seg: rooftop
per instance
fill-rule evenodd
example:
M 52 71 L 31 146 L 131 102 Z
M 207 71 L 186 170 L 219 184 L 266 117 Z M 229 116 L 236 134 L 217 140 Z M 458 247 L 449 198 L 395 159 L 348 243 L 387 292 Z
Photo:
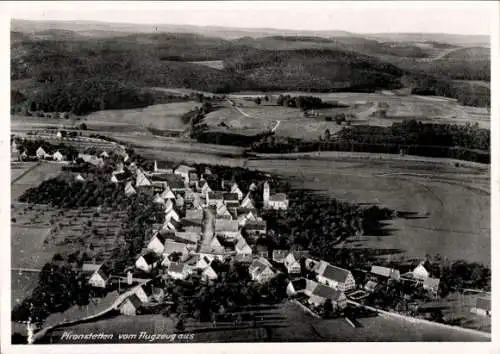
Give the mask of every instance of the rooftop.
M 347 270 L 328 264 L 325 268 L 323 272 L 321 273 L 325 278 L 333 280 L 339 282 L 345 282 L 350 272 Z

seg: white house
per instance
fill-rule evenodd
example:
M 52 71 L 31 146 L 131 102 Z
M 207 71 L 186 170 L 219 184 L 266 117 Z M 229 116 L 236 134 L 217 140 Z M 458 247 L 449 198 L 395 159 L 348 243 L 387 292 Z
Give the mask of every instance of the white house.
M 136 268 L 148 273 L 157 265 L 158 261 L 158 256 L 153 253 L 150 253 L 143 255 L 138 258 L 135 263 Z
M 165 205 L 165 200 L 158 194 L 156 194 L 153 200 L 153 203 L 158 204 Z
M 331 265 L 326 262 L 319 262 L 319 267 L 315 270 L 317 274 L 317 281 L 322 284 L 341 291 L 348 291 L 355 288 L 355 279 L 350 271 L 342 268 Z
M 151 293 L 150 287 L 146 285 L 141 285 L 136 287 L 135 287 L 132 292 L 134 294 L 140 299 L 142 303 L 148 303 L 150 299 Z
M 88 264 L 83 264 L 82 268 L 82 272 L 90 274 L 88 282 L 91 286 L 99 288 L 106 288 L 109 279 L 109 275 L 103 270 L 102 264 L 90 264 L 86 263 Z
M 242 200 L 243 198 L 243 193 L 239 187 L 237 183 L 233 183 L 231 187 L 230 192 L 237 195 L 238 196 L 238 200 Z
M 220 219 L 216 219 L 215 222 L 215 233 L 216 235 L 220 235 L 226 238 L 235 238 L 241 235 L 239 229 L 238 221 L 236 220 Z
M 75 180 L 81 182 L 85 181 L 85 179 L 81 176 L 83 175 L 79 174 L 75 176 Z
M 252 250 L 245 239 L 240 235 L 237 239 L 237 241 L 235 245 L 235 250 L 237 254 L 245 254 L 250 255 L 252 254 Z
M 170 189 L 168 186 L 167 186 L 161 194 L 160 196 L 165 200 L 170 199 L 174 199 L 176 198 L 174 194 Z
M 36 150 L 36 154 L 37 158 L 42 159 L 44 159 L 48 155 L 46 151 L 41 147 L 40 147 Z
M 170 174 L 174 172 L 173 171 L 172 168 L 170 168 L 168 163 L 164 161 L 159 161 L 159 162 L 155 160 L 154 163 L 154 169 L 153 169 L 155 173 L 166 173 Z
M 268 281 L 275 276 L 275 272 L 273 271 L 270 263 L 266 259 L 261 257 L 253 260 L 249 267 L 249 272 L 251 279 L 260 283 L 264 283 Z
M 201 276 L 201 280 L 206 282 L 216 280 L 218 276 L 216 272 L 214 271 L 212 267 L 208 266 L 202 272 Z
M 138 296 L 134 294 L 132 294 L 124 300 L 122 304 L 119 307 L 120 313 L 127 316 L 135 316 L 142 305 L 142 303 Z
M 56 151 L 53 155 L 53 160 L 58 161 L 62 161 L 64 160 L 64 156 L 59 152 L 61 151 Z
M 168 209 L 170 210 L 166 210 L 165 215 L 165 220 L 167 221 L 174 220 L 177 222 L 181 221 L 180 220 L 180 218 L 176 211 L 172 208 Z
M 185 280 L 190 274 L 191 273 L 189 267 L 182 263 L 174 263 L 172 262 L 169 266 L 167 272 L 168 276 L 174 279 L 176 279 Z
M 225 204 L 221 203 L 218 203 L 216 207 L 216 217 L 219 218 L 228 219 L 232 219 L 232 216 L 228 210 Z
M 155 232 L 147 246 L 147 248 L 157 254 L 161 254 L 164 252 L 165 246 L 164 247 L 165 241 L 165 237 L 158 232 Z
M 300 265 L 299 260 L 296 259 L 294 254 L 292 253 L 294 252 L 290 252 L 285 258 L 283 262 L 289 274 L 300 274 L 301 270 L 301 266 Z
M 425 261 L 422 261 L 418 266 L 413 269 L 412 273 L 414 278 L 418 280 L 422 281 L 426 279 L 430 276 L 429 272 L 426 268 L 425 265 Z
M 136 193 L 135 189 L 133 187 L 131 182 L 128 182 L 125 187 L 125 194 L 128 196 L 130 196 Z
M 140 169 L 138 169 L 137 172 L 136 183 L 136 187 L 147 187 L 152 186 L 152 183 Z
M 184 180 L 185 183 L 189 183 L 189 173 L 192 172 L 196 171 L 196 169 L 192 167 L 184 165 L 180 165 L 174 170 L 174 174 L 180 175 Z

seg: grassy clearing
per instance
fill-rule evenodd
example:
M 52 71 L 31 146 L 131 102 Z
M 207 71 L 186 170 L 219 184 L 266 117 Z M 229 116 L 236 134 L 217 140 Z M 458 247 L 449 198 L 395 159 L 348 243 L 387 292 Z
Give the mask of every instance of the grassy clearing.
M 11 200 L 15 201 L 23 194 L 26 189 L 37 185 L 46 179 L 56 176 L 60 171 L 61 166 L 57 164 L 47 163 L 43 163 L 32 169 L 34 163 L 30 163 L 12 164 L 13 168 L 11 168 L 11 180 L 15 180 L 15 182 L 11 184 Z M 22 174 L 29 170 L 30 171 L 23 175 Z
M 185 113 L 200 105 L 199 102 L 189 101 L 187 102 L 180 102 L 164 104 L 160 104 L 138 109 L 114 110 L 108 110 L 95 112 L 88 115 L 84 118 L 83 122 L 87 123 L 91 127 L 96 124 L 96 128 L 101 128 L 115 124 L 120 124 L 125 127 L 128 125 L 144 129 L 149 127 L 161 130 L 182 130 L 186 127 L 180 118 Z
M 206 66 L 210 68 L 221 70 L 224 69 L 224 61 L 222 60 L 215 60 L 213 61 L 197 61 L 191 62 L 189 63 L 196 64 Z

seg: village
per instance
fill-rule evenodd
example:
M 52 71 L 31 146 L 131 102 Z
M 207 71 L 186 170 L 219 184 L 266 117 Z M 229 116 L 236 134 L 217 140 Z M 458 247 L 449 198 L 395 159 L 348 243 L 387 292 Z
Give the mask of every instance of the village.
M 264 247 L 256 241 L 267 238 L 268 228 L 263 212 L 271 210 L 286 212 L 293 202 L 286 193 L 275 193 L 271 181 L 239 181 L 220 178 L 208 167 L 201 171 L 187 164 L 175 164 L 155 160 L 152 169 L 141 168 L 128 153 L 119 149 L 115 151 L 94 149 L 92 153 L 85 151 L 69 156 L 58 150 L 52 151 L 39 145 L 33 156 L 13 142 L 11 147 L 13 161 L 35 160 L 62 164 L 67 166 L 85 163 L 99 168 L 110 164 L 115 168 L 106 177 L 129 197 L 139 194 L 148 195 L 151 203 L 160 207 L 164 215 L 163 222 L 151 224 L 140 254 L 136 254 L 133 264 L 122 274 L 114 274 L 102 263 L 84 263 L 80 270 L 91 287 L 105 291 L 118 285 L 121 294 L 117 308 L 122 315 L 132 316 L 148 313 L 159 307 L 171 304 L 173 299 L 161 285 L 163 280 L 184 282 L 195 276 L 208 286 L 220 277 L 220 264 L 237 264 L 245 267 L 252 282 L 264 284 L 279 276 L 286 277 L 286 296 L 303 310 L 319 317 L 344 317 L 353 328 L 359 325 L 350 309 L 360 307 L 375 308 L 389 296 L 390 290 L 397 289 L 397 296 L 405 300 L 404 308 L 398 307 L 395 311 L 407 315 L 417 315 L 413 308 L 418 305 L 418 299 L 437 299 L 440 295 L 440 279 L 433 276 L 432 266 L 424 259 L 415 266 L 398 269 L 374 264 L 368 269 L 346 269 L 313 256 L 306 249 L 273 249 Z M 491 300 L 481 296 L 471 311 L 486 318 L 491 315 Z M 72 179 L 84 183 L 89 177 L 84 173 L 73 172 Z M 56 138 L 63 139 L 59 132 Z

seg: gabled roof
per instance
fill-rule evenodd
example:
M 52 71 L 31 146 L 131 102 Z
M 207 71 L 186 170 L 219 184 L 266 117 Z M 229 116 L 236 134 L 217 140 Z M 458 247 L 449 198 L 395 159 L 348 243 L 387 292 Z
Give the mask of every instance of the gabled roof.
M 396 270 L 391 268 L 380 266 L 375 265 L 371 267 L 371 273 L 389 278 L 390 277 L 397 274 L 398 277 L 399 275 L 399 270 Z
M 231 201 L 238 202 L 238 194 L 234 193 L 224 193 L 223 198 L 224 201 Z
M 312 292 L 312 295 L 336 301 L 341 297 L 342 293 L 341 291 L 336 290 L 332 288 L 319 283 L 318 283 Z
M 169 254 L 171 254 L 175 252 L 185 253 L 187 251 L 186 244 L 184 243 L 175 242 L 170 240 L 166 240 L 164 246 L 165 248 L 164 253 Z
M 168 186 L 161 194 L 160 196 L 164 199 L 175 199 L 175 195 L 174 194 L 170 189 Z
M 202 219 L 203 217 L 203 210 L 201 209 L 190 209 L 186 210 L 185 218 L 188 219 Z
M 163 173 L 155 173 L 150 176 L 151 180 L 154 181 L 163 182 L 167 182 L 167 183 L 174 179 L 173 174 Z
M 217 219 L 215 221 L 215 232 L 220 231 L 225 232 L 223 231 L 232 232 L 237 232 L 239 228 L 239 225 L 237 220 Z
M 365 285 L 365 287 L 364 287 L 366 290 L 373 291 L 376 287 L 378 284 L 379 283 L 369 280 Z
M 128 196 L 130 194 L 135 194 L 136 192 L 134 188 L 133 187 L 131 182 L 128 182 L 125 187 L 125 192 Z
M 218 203 L 216 207 L 216 214 L 219 215 L 230 215 L 230 214 L 225 204 L 221 203 Z
M 272 257 L 273 261 L 280 263 L 282 263 L 289 252 L 288 250 L 275 250 L 277 249 L 273 250 Z
M 158 232 L 157 232 L 153 235 L 152 239 L 155 238 L 157 238 L 160 243 L 164 244 L 166 240 L 165 236 L 162 234 Z
M 128 300 L 136 309 L 142 306 L 142 302 L 138 296 L 135 293 L 129 296 L 125 300 L 122 304 L 123 305 Z
M 328 264 L 325 268 L 323 272 L 321 273 L 325 278 L 333 280 L 337 282 L 344 283 L 350 273 L 348 270 Z
M 167 161 L 155 161 L 156 167 L 159 170 L 172 170 L 173 166 L 173 164 Z
M 136 187 L 145 186 L 151 186 L 151 182 L 149 180 L 145 175 L 139 168 L 137 171 Z
M 194 232 L 188 232 L 184 231 L 186 232 L 175 232 L 175 237 L 182 239 L 191 243 L 195 243 L 199 241 L 200 237 L 200 235 Z
M 282 193 L 278 193 L 276 194 L 270 195 L 269 198 L 270 201 L 286 201 L 287 199 L 287 198 L 286 194 Z
M 90 272 L 92 273 L 98 270 L 102 265 L 103 264 L 98 264 L 84 263 L 82 266 L 82 272 Z
M 189 174 L 189 179 L 191 182 L 195 182 L 199 180 L 198 177 L 198 175 L 196 173 L 192 172 L 190 173 Z
M 224 192 L 218 191 L 214 192 L 209 192 L 208 194 L 208 198 L 212 200 L 223 200 L 224 198 Z
M 249 189 L 248 187 L 249 191 L 255 191 L 257 189 L 257 185 L 253 182 L 252 182 L 249 187 Z
M 184 184 L 184 182 L 177 180 L 173 180 L 175 181 L 170 181 L 169 184 L 170 189 L 175 190 L 182 190 L 186 188 Z
M 264 231 L 266 230 L 267 226 L 266 222 L 262 220 L 248 220 L 244 227 L 245 227 L 246 230 L 255 230 Z
M 157 256 L 153 253 L 148 253 L 142 256 L 145 261 L 149 266 L 158 260 Z
M 175 170 L 176 173 L 180 173 L 187 174 L 192 171 L 196 171 L 197 170 L 193 167 L 188 166 L 184 165 L 179 165 Z
M 185 265 L 182 263 L 170 263 L 170 264 L 168 268 L 168 272 L 179 273 L 183 273 L 184 271 Z
M 252 200 L 252 199 L 248 193 L 244 198 L 241 203 L 241 207 L 244 208 L 254 209 L 254 204 Z
M 164 204 L 165 204 L 165 202 L 163 198 L 161 198 L 159 194 L 156 194 L 154 198 L 153 203 Z
M 202 276 L 206 276 L 206 277 L 214 279 L 217 278 L 217 274 L 211 266 L 209 265 L 204 270 L 203 269 Z
M 97 274 L 105 281 L 107 281 L 109 277 L 108 274 L 105 273 L 102 267 L 100 268 L 96 271 L 96 275 Z

